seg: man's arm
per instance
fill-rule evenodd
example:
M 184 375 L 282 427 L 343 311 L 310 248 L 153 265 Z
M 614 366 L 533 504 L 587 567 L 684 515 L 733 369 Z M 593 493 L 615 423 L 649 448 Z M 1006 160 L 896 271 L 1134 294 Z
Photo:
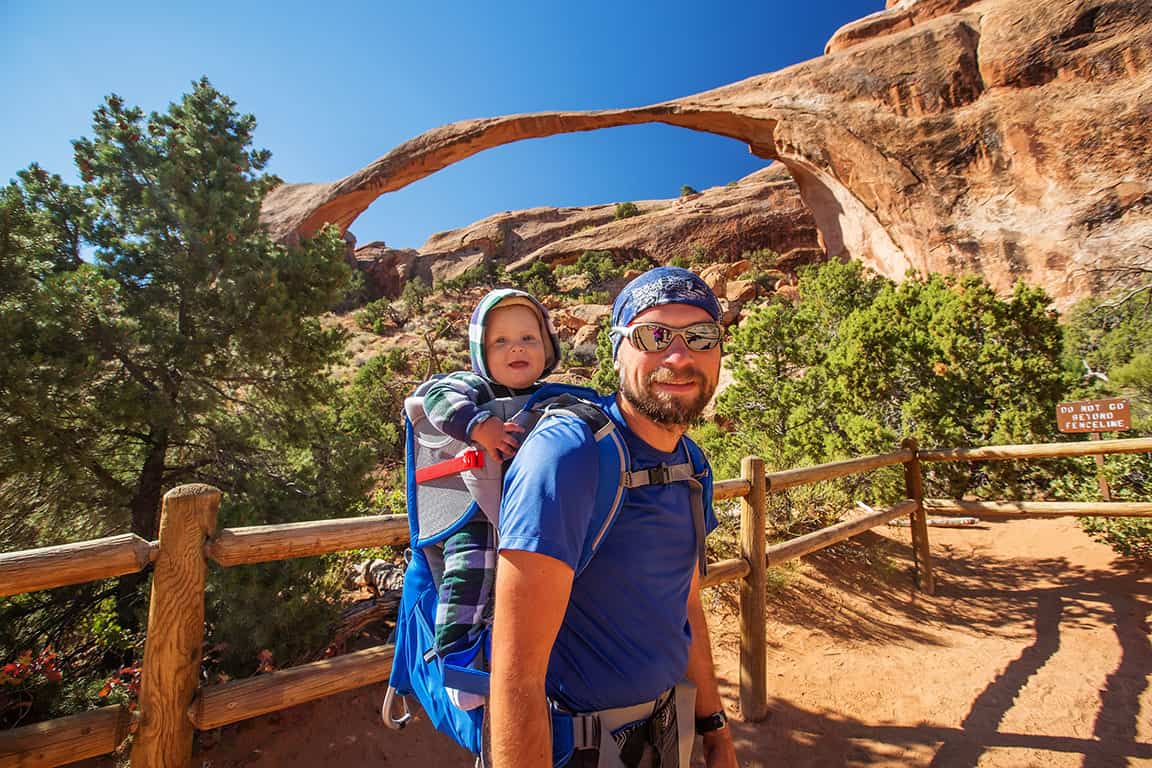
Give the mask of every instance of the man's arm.
M 699 572 L 694 569 L 688 600 L 688 615 L 692 639 L 689 654 L 687 677 L 697 686 L 695 717 L 704 717 L 724 709 L 719 693 L 714 670 L 708 628 L 699 593 Z M 738 768 L 730 727 L 726 726 L 721 729 L 709 732 L 702 737 L 706 764 L 710 768 Z
M 551 768 L 551 738 L 548 706 L 545 691 L 545 678 L 552 648 L 566 611 L 573 581 L 573 570 L 565 563 L 549 556 L 527 551 L 505 550 L 500 553 L 496 580 L 489 704 L 494 768 Z

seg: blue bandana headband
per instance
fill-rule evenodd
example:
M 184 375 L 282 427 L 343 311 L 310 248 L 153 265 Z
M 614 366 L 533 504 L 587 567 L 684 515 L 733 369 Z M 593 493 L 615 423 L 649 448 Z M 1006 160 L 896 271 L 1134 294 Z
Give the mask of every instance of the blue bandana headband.
M 704 309 L 714 321 L 718 321 L 722 313 L 719 301 L 709 286 L 695 273 L 679 267 L 661 266 L 645 272 L 627 284 L 614 301 L 612 312 L 612 327 L 626 327 L 641 313 L 653 307 L 666 304 L 686 304 Z M 615 358 L 623 337 L 617 333 L 611 334 L 613 358 Z

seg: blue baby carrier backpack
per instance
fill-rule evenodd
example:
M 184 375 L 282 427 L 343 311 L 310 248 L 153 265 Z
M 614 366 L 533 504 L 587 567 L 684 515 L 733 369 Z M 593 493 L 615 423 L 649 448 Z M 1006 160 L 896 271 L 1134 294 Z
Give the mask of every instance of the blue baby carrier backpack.
M 487 697 L 488 687 L 487 659 L 490 652 L 490 626 L 470 647 L 440 656 L 434 648 L 434 630 L 444 558 L 438 545 L 468 522 L 479 508 L 493 521 L 497 515 L 504 467 L 476 449 L 439 432 L 428 421 L 423 410 L 423 396 L 434 379 L 422 384 L 405 403 L 406 489 L 410 545 L 395 634 L 393 665 L 382 713 L 386 726 L 401 730 L 411 718 L 406 697 L 415 695 L 433 725 L 479 758 L 483 752 L 484 707 L 462 711 L 448 698 L 446 687 Z M 700 502 L 693 511 L 703 568 L 704 514 L 711 504 L 712 480 L 702 453 L 692 441 L 684 439 L 691 462 L 631 472 L 627 446 L 609 416 L 591 400 L 599 396 L 591 388 L 547 382 L 529 395 L 511 396 L 499 391 L 485 393 L 478 404 L 502 420 L 514 420 L 525 428 L 521 440 L 544 418 L 564 418 L 582 420 L 596 440 L 600 478 L 618 478 L 618 482 L 599 482 L 594 503 L 594 514 L 576 571 L 576 577 L 588 565 L 614 522 L 630 487 L 690 480 L 700 491 Z M 563 765 L 573 753 L 571 714 L 553 712 L 554 765 Z

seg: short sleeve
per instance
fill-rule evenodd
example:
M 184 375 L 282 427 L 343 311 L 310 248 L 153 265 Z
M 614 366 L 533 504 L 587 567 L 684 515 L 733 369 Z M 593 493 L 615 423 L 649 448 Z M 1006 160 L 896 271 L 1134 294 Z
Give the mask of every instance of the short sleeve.
M 586 425 L 580 419 L 556 416 L 545 419 L 527 438 L 511 463 L 504 481 L 499 524 L 499 549 L 540 553 L 560 560 L 575 570 L 591 522 L 598 481 L 598 455 L 594 439 Z

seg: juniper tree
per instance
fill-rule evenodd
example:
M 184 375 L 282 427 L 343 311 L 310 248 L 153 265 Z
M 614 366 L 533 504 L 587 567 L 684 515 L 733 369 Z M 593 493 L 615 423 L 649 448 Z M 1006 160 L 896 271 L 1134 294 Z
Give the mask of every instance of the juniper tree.
M 736 331 L 729 360 L 735 383 L 719 398 L 718 413 L 740 427 L 734 431 L 746 452 L 762 453 L 776 466 L 785 467 L 893 450 L 903 436 L 916 437 L 924 447 L 954 447 L 1044 440 L 1054 434 L 1054 405 L 1067 393 L 1070 382 L 1061 362 L 1062 330 L 1043 290 L 1018 284 L 1011 298 L 998 298 L 985 281 L 976 277 L 910 276 L 899 285 L 879 276 L 869 276 L 859 264 L 831 262 L 801 274 L 798 301 L 776 300 L 754 310 Z M 929 470 L 930 477 L 959 493 L 970 479 L 966 468 L 951 469 L 946 464 Z M 985 479 L 995 484 L 1017 481 L 1010 468 L 990 468 Z
M 181 482 L 208 482 L 224 490 L 223 525 L 336 515 L 356 500 L 367 465 L 367 454 L 336 431 L 342 400 L 327 371 L 343 354 L 343 333 L 322 326 L 317 317 L 339 299 L 349 282 L 342 239 L 332 230 L 289 249 L 272 241 L 259 225 L 261 198 L 278 180 L 263 172 L 270 153 L 252 148 L 254 117 L 237 113 L 234 103 L 203 79 L 164 112 L 147 115 L 113 94 L 94 113 L 91 137 L 73 142 L 80 183 L 70 184 L 34 164 L 1 191 L 0 229 L 0 531 L 7 550 L 131 531 L 146 539 L 155 539 L 162 494 Z M 131 621 L 127 603 L 139 579 L 126 578 L 119 589 L 121 620 Z

